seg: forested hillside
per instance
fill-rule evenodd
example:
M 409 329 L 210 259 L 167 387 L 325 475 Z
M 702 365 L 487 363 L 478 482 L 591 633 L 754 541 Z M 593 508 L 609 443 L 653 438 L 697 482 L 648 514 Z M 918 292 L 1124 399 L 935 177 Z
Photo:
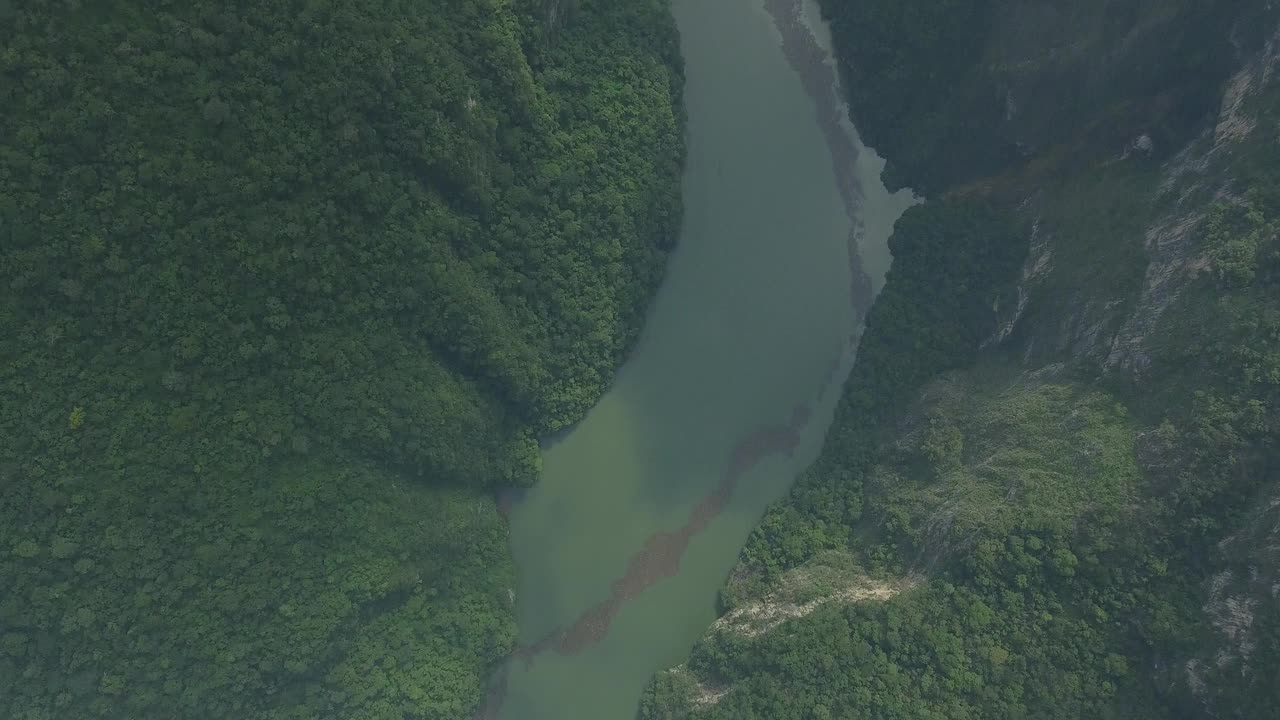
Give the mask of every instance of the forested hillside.
M 44 2 L 0 1 L 0 438 L 0 716 L 17 720 L 53 718 L 465 718 L 479 701 L 487 670 L 512 646 L 511 567 L 492 489 L 531 482 L 539 472 L 536 437 L 574 422 L 601 393 L 636 332 L 678 228 L 682 127 L 678 46 L 665 1 L 340 0 Z
M 1280 87 L 1272 71 L 1280 51 L 1277 11 L 1265 2 L 857 2 L 826 0 L 858 121 L 869 143 L 886 150 L 893 180 L 929 190 L 929 200 L 900 218 L 891 241 L 895 263 L 869 316 L 857 363 L 822 455 L 757 528 L 722 596 L 724 615 L 685 664 L 656 678 L 645 700 L 645 718 L 1262 718 L 1280 708 L 1280 482 L 1277 478 L 1280 375 Z

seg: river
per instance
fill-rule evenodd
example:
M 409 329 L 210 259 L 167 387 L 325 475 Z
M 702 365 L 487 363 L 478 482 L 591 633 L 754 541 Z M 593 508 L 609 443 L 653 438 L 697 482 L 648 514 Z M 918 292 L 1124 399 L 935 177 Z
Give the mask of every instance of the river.
M 519 575 L 516 600 L 522 648 L 504 671 L 483 714 L 505 720 L 632 720 L 642 688 L 654 672 L 680 662 L 715 617 L 716 595 L 759 516 L 816 456 L 853 357 L 859 323 L 890 262 L 885 243 L 893 222 L 912 200 L 908 193 L 888 194 L 877 179 L 883 163 L 861 146 L 844 116 L 824 46 L 830 41 L 803 0 L 673 0 L 687 74 L 688 156 L 684 179 L 685 225 L 640 340 L 609 393 L 570 434 L 544 451 L 544 477 L 510 511 L 511 544 Z

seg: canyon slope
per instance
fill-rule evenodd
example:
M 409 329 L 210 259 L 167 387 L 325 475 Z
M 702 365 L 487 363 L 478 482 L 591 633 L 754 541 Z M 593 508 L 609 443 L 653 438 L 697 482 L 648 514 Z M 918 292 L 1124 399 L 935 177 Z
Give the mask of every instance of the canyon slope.
M 685 663 L 655 677 L 645 698 L 644 718 L 1134 718 L 1265 717 L 1280 703 L 1280 478 L 1276 476 L 1280 389 L 1280 90 L 1274 71 L 1280 52 L 1277 10 L 1264 2 L 1060 0 L 959 2 L 821 0 L 832 27 L 854 124 L 889 162 L 885 181 L 914 188 L 928 199 L 900 218 L 890 245 L 895 261 L 868 320 L 859 355 L 821 457 L 759 524 L 721 595 L 722 614 Z

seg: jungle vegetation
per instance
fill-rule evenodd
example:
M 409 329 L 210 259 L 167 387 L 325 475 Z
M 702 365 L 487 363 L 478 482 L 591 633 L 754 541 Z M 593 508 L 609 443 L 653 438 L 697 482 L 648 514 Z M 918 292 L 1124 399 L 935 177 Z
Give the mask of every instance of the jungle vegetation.
M 0 472 L 0 716 L 17 720 L 64 718 L 462 718 L 479 703 L 487 670 L 512 647 L 511 566 L 493 489 L 530 483 L 538 473 L 537 437 L 573 423 L 601 393 L 631 341 L 677 234 L 683 151 L 679 46 L 664 1 L 340 0 L 43 2 L 0 1 Z

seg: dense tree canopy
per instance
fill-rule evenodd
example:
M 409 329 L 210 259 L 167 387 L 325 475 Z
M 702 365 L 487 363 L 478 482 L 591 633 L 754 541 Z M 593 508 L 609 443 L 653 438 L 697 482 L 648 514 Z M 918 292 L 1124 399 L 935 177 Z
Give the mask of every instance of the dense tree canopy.
M 663 2 L 549 4 L 530 0 L 345 0 L 40 2 L 15 0 L 0 9 L 0 409 L 0 714 L 10 718 L 463 717 L 478 700 L 485 670 L 513 641 L 505 535 L 487 493 L 494 485 L 530 482 L 539 469 L 535 436 L 574 422 L 602 391 L 631 339 L 677 232 L 682 139 L 678 50 L 670 16 Z

